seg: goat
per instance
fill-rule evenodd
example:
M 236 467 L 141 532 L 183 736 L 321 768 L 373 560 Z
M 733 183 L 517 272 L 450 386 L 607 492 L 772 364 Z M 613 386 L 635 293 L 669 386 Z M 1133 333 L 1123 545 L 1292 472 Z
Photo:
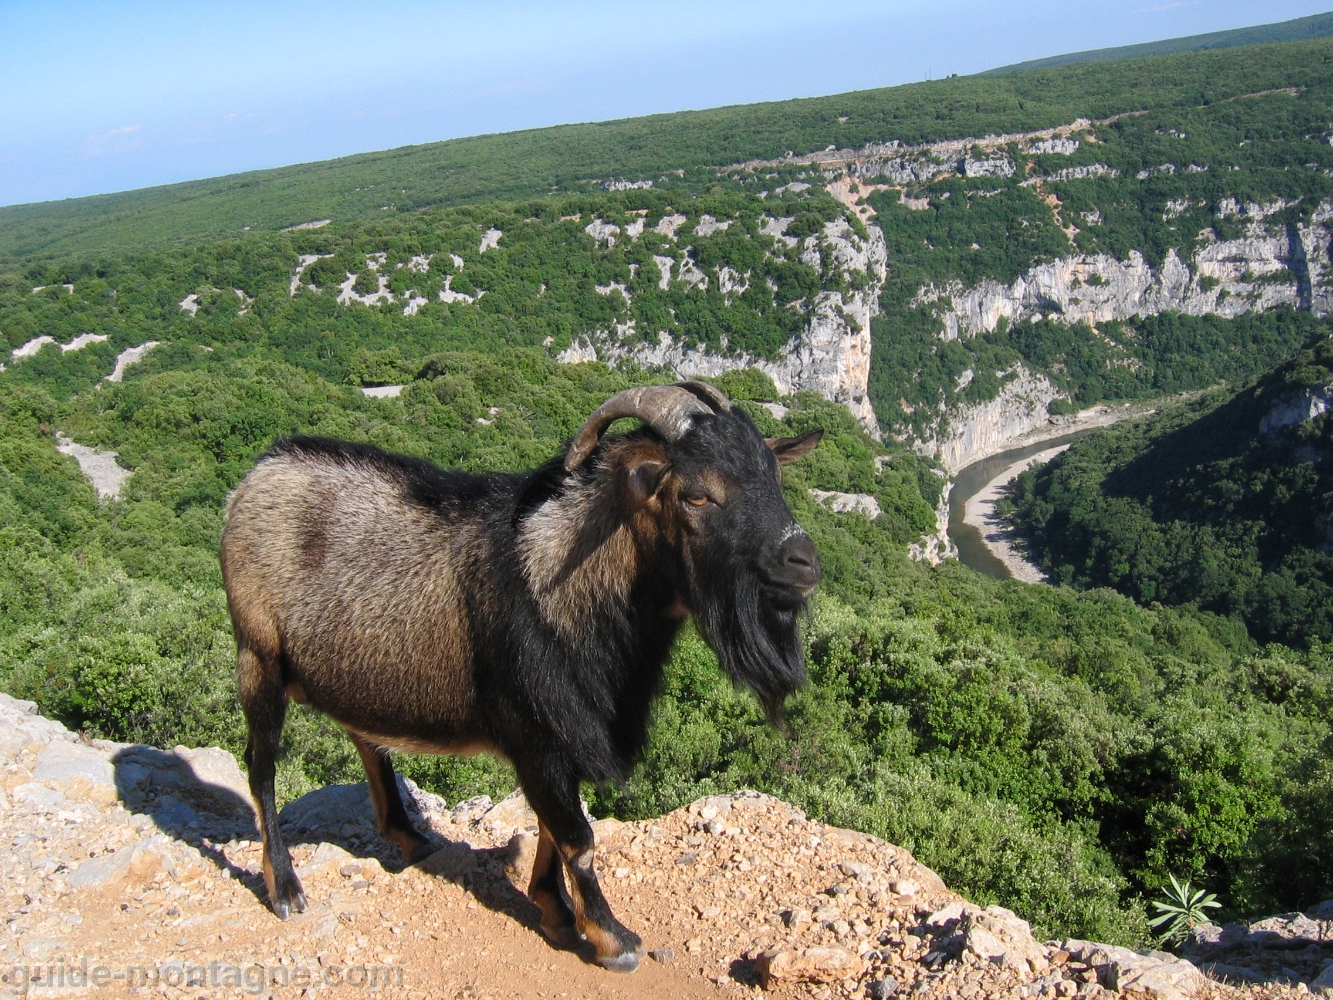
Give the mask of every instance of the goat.
M 228 505 L 219 555 L 236 639 L 238 693 L 249 731 L 245 756 L 263 838 L 263 870 L 270 906 L 281 919 L 305 908 L 304 895 L 279 832 L 274 794 L 275 760 L 289 698 L 322 711 L 346 728 L 363 762 L 380 830 L 412 862 L 429 849 L 403 809 L 388 749 L 457 754 L 486 751 L 508 758 L 540 823 L 529 896 L 541 911 L 540 930 L 559 947 L 591 942 L 598 962 L 615 971 L 634 971 L 642 955 L 642 940 L 613 917 L 593 871 L 594 835 L 580 807 L 579 783 L 621 779 L 646 743 L 650 711 L 674 638 L 690 614 L 734 681 L 751 688 L 775 722 L 785 698 L 806 679 L 797 619 L 821 574 L 817 552 L 781 497 L 779 466 L 814 449 L 824 431 L 766 441 L 747 414 L 706 383 L 632 388 L 609 399 L 589 417 L 565 454 L 526 474 L 467 475 L 363 445 L 303 437 L 279 440 L 239 485 Z M 645 425 L 624 436 L 602 439 L 610 424 L 627 416 Z

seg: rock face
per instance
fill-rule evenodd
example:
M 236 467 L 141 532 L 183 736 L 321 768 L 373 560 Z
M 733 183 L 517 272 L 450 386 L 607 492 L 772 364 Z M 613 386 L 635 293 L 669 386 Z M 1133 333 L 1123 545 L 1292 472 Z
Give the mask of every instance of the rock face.
M 1060 947 L 1075 961 L 1083 964 L 1096 974 L 1096 981 L 1107 990 L 1144 992 L 1169 1000 L 1190 1000 L 1211 982 L 1196 966 L 1169 953 L 1151 950 L 1135 951 L 1130 949 L 1070 939 Z
M 818 502 L 838 513 L 861 513 L 873 520 L 883 512 L 875 497 L 867 494 L 857 494 L 811 489 L 810 494 Z
M 916 561 L 923 561 L 936 565 L 949 558 L 958 556 L 958 550 L 948 533 L 950 512 L 949 495 L 953 485 L 952 481 L 946 481 L 935 510 L 936 527 L 934 532 L 908 545 L 908 556 Z
M 35 705 L 0 695 L 0 832 L 10 847 L 0 858 L 0 892 L 8 917 L 8 933 L 0 939 L 0 996 L 77 994 L 103 972 L 114 996 L 143 993 L 181 996 L 289 995 L 324 996 L 323 987 L 375 983 L 378 996 L 531 996 L 536 969 L 546 990 L 610 999 L 626 983 L 545 942 L 535 928 L 534 909 L 523 895 L 535 854 L 535 817 L 519 792 L 497 803 L 483 795 L 452 806 L 404 780 L 400 786 L 412 820 L 437 850 L 412 868 L 377 834 L 365 783 L 320 788 L 285 805 L 279 820 L 310 905 L 284 924 L 269 912 L 245 777 L 230 754 L 217 748 L 166 750 L 83 739 L 35 713 Z M 638 822 L 597 821 L 596 865 L 615 913 L 643 934 L 654 958 L 633 980 L 634 993 L 655 1000 L 714 997 L 737 985 L 764 985 L 781 997 L 969 998 L 1155 995 L 1176 1000 L 1203 986 L 1215 997 L 1242 997 L 1174 956 L 1085 942 L 1039 943 L 1024 920 L 1002 906 L 978 907 L 960 897 L 906 851 L 869 835 L 824 825 L 769 795 L 741 792 L 707 797 L 657 819 Z M 1268 979 L 1291 983 L 1294 967 L 1313 990 L 1324 988 L 1310 955 L 1327 943 L 1332 901 L 1321 909 L 1197 936 L 1191 948 L 1253 946 L 1282 954 L 1283 969 Z
M 828 177 L 843 173 L 864 180 L 881 180 L 896 184 L 909 184 L 929 181 L 940 175 L 957 174 L 965 176 L 1010 176 L 1014 168 L 1006 153 L 1010 143 L 1019 143 L 1032 152 L 1070 155 L 1081 143 L 1070 134 L 1086 131 L 1093 123 L 1087 119 L 1077 119 L 1069 124 L 1032 132 L 961 138 L 914 145 L 899 142 L 871 143 L 858 149 L 830 149 L 814 153 L 771 160 L 751 160 L 735 165 L 727 170 L 754 170 L 767 167 L 789 167 L 801 164 L 819 166 Z M 783 186 L 797 190 L 810 186 L 798 182 Z M 983 152 L 981 157 L 973 156 L 976 150 Z
M 1330 309 L 1330 290 L 1320 287 L 1328 269 L 1329 247 L 1333 237 L 1327 226 L 1271 228 L 1254 221 L 1246 238 L 1221 242 L 1207 229 L 1199 236 L 1204 242 L 1188 266 L 1172 248 L 1159 268 L 1152 268 L 1136 250 L 1122 261 L 1107 255 L 1078 255 L 1035 266 L 1008 286 L 988 279 L 969 289 L 957 282 L 921 288 L 913 304 L 934 307 L 946 341 L 993 331 L 1003 317 L 1011 323 L 1041 317 L 1065 323 L 1099 323 L 1173 311 L 1191 315 L 1216 314 L 1227 318 L 1286 305 L 1325 315 Z
M 984 909 L 960 900 L 927 916 L 923 924 L 932 936 L 932 954 L 936 959 L 957 957 L 967 954 L 980 960 L 1023 972 L 1044 973 L 1050 966 L 1046 949 L 1035 941 L 1028 923 L 1009 910 L 996 905 Z
M 1320 416 L 1333 406 L 1333 385 L 1311 387 L 1303 391 L 1284 396 L 1273 405 L 1261 420 L 1259 429 L 1261 434 L 1271 434 L 1283 428 L 1297 425 Z
M 1048 404 L 1061 393 L 1049 379 L 1019 365 L 1003 385 L 995 398 L 986 402 L 962 405 L 950 415 L 944 438 L 938 443 L 930 442 L 923 447 L 937 453 L 942 465 L 952 474 L 980 458 L 1002 451 L 1017 439 L 1049 422 Z
M 868 397 L 871 350 L 871 319 L 878 311 L 878 297 L 886 276 L 887 256 L 883 234 L 876 226 L 867 227 L 868 238 L 862 239 L 845 220 L 839 219 L 825 225 L 823 234 L 806 237 L 802 245 L 802 260 L 811 266 L 842 270 L 844 276 L 858 276 L 849 292 L 821 291 L 807 310 L 808 320 L 804 331 L 784 346 L 777 359 L 762 359 L 743 354 L 721 354 L 681 345 L 664 332 L 659 332 L 655 343 L 630 338 L 638 335 L 632 324 L 581 339 L 559 355 L 561 362 L 596 360 L 612 362 L 632 360 L 646 367 L 665 367 L 682 377 L 715 376 L 736 368 L 757 367 L 768 374 L 781 394 L 811 390 L 848 407 L 874 437 L 879 437 L 878 423 Z M 788 220 L 771 220 L 763 231 L 780 238 Z M 675 280 L 687 280 L 695 271 L 678 268 Z
M 57 450 L 61 453 L 73 457 L 78 463 L 82 472 L 90 479 L 101 497 L 112 498 L 117 497 L 125 480 L 131 475 L 131 471 L 120 466 L 117 461 L 118 453 L 110 450 L 104 451 L 75 443 L 62 433 L 57 432 Z
M 1324 316 L 1333 308 L 1333 290 L 1327 286 L 1333 233 L 1327 224 L 1333 216 L 1333 202 L 1323 202 L 1314 213 L 1310 225 L 1275 226 L 1265 223 L 1262 207 L 1250 206 L 1245 237 L 1221 242 L 1209 228 L 1199 234 L 1200 245 L 1188 264 L 1172 249 L 1158 268 L 1152 268 L 1136 250 L 1123 261 L 1107 255 L 1078 255 L 1036 266 L 1007 286 L 988 279 L 969 289 L 954 281 L 942 287 L 931 285 L 920 288 L 914 304 L 934 306 L 945 340 L 993 331 L 1002 317 L 1012 323 L 1039 316 L 1065 323 L 1098 323 L 1172 311 L 1193 315 L 1215 314 L 1229 318 L 1286 304 Z M 1219 215 L 1239 214 L 1225 204 L 1219 208 Z
M 112 382 L 122 382 L 126 370 L 131 366 L 140 362 L 149 351 L 158 346 L 160 342 L 151 340 L 141 344 L 124 350 L 117 357 L 113 371 L 105 377 L 105 381 Z

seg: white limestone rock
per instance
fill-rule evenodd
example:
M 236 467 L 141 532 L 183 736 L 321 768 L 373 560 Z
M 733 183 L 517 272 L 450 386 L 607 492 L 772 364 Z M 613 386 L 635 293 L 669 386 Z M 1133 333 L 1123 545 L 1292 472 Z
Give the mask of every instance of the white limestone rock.
M 148 352 L 160 344 L 160 342 L 151 340 L 137 346 L 128 348 L 120 353 L 117 357 L 113 371 L 105 377 L 105 381 L 116 383 L 122 381 L 126 370 L 131 366 L 140 362 Z
M 857 494 L 811 489 L 810 494 L 816 501 L 838 513 L 861 513 L 871 519 L 877 518 L 882 512 L 876 498 L 867 494 Z
M 731 220 L 718 220 L 705 213 L 696 224 L 693 231 L 697 236 L 706 237 L 720 231 L 725 231 L 731 224 Z
M 1047 377 L 1019 366 L 1010 379 L 1004 383 L 996 397 L 984 402 L 959 406 L 950 414 L 944 436 L 936 448 L 941 463 L 948 472 L 954 473 L 981 457 L 1001 451 L 1006 444 L 1047 423 L 1049 417 L 1048 404 L 1062 393 Z
M 68 878 L 67 885 L 74 890 L 95 889 L 118 882 L 128 874 L 131 858 L 136 848 L 132 844 L 113 853 L 101 855 L 81 862 Z
M 122 468 L 117 461 L 118 453 L 111 450 L 104 451 L 75 443 L 59 431 L 56 436 L 58 451 L 75 458 L 82 472 L 90 479 L 100 496 L 107 498 L 114 498 L 118 495 L 123 483 L 132 474 L 131 470 Z
M 538 827 L 537 816 L 528 803 L 522 790 L 515 790 L 499 803 L 485 812 L 476 822 L 486 826 L 494 827 L 497 831 L 505 833 L 517 830 L 525 830 Z
M 933 309 L 941 325 L 941 338 L 950 340 L 993 331 L 1002 318 L 1013 324 L 1040 316 L 1067 324 L 1107 322 L 1174 311 L 1190 315 L 1216 314 L 1228 318 L 1287 305 L 1323 316 L 1333 309 L 1333 291 L 1326 287 L 1333 233 L 1325 223 L 1333 212 L 1333 204 L 1322 206 L 1311 224 L 1289 227 L 1268 226 L 1252 220 L 1244 237 L 1222 242 L 1208 229 L 1200 237 L 1202 244 L 1188 265 L 1173 248 L 1158 269 L 1151 267 L 1137 250 L 1122 260 L 1106 255 L 1076 255 L 1033 267 L 1008 286 L 989 278 L 968 289 L 959 282 L 922 286 L 911 304 Z M 1293 275 L 1292 281 L 1268 280 L 1287 271 Z
M 1194 965 L 1169 953 L 1154 950 L 1134 951 L 1127 948 L 1072 939 L 1064 942 L 1061 947 L 1075 959 L 1096 969 L 1102 986 L 1109 990 L 1152 992 L 1163 1000 L 1190 1000 L 1196 993 L 1210 985 L 1207 977 Z
M 298 255 L 298 265 L 291 278 L 289 286 L 289 296 L 294 298 L 300 285 L 306 269 L 317 260 L 328 258 L 334 256 L 331 254 Z M 314 285 L 306 285 L 313 289 Z
M 585 227 L 585 232 L 596 240 L 599 244 L 608 248 L 614 245 L 621 230 L 619 226 L 606 222 L 600 218 L 596 218 Z
M 1281 429 L 1297 425 L 1316 418 L 1327 412 L 1333 405 L 1333 385 L 1311 387 L 1301 392 L 1287 395 L 1276 401 L 1262 419 L 1259 428 L 1261 434 L 1271 434 Z
M 91 802 L 101 805 L 110 805 L 118 800 L 114 770 L 105 753 L 86 745 L 57 740 L 49 743 L 38 754 L 32 772 L 34 779 L 74 800 Z

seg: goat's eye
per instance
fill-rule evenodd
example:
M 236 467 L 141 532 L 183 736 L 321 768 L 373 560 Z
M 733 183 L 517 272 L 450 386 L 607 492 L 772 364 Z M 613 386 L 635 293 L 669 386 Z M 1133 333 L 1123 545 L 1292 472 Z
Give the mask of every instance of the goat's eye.
M 698 495 L 696 496 L 685 496 L 684 498 L 686 502 L 695 507 L 702 507 L 707 505 L 710 501 L 708 495 Z

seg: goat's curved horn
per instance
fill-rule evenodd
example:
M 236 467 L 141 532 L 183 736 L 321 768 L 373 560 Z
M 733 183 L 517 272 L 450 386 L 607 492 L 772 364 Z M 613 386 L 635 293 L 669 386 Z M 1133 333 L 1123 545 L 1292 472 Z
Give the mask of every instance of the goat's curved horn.
M 573 471 L 587 459 L 608 427 L 617 419 L 631 417 L 640 419 L 669 441 L 675 441 L 687 431 L 694 416 L 714 412 L 716 408 L 703 401 L 692 388 L 702 383 L 684 383 L 670 386 L 642 386 L 623 391 L 605 402 L 587 419 L 572 443 L 564 463 L 566 470 Z M 717 390 L 707 387 L 710 400 Z
M 715 411 L 725 411 L 731 409 L 731 402 L 723 392 L 710 384 L 701 381 L 689 380 L 674 384 L 695 396 L 712 407 Z

